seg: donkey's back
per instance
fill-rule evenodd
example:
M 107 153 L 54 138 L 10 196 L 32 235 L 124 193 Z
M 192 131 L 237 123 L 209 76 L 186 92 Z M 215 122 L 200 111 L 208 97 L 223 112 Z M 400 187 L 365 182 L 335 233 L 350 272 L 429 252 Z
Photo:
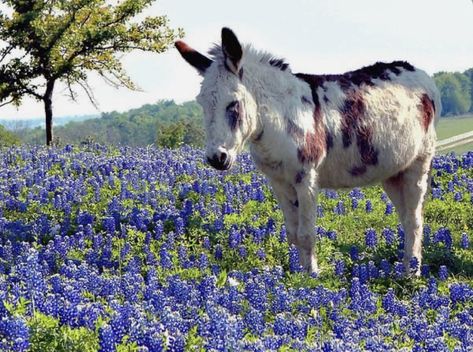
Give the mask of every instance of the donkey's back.
M 391 63 L 380 63 L 340 75 L 296 75 L 311 85 L 315 98 L 319 102 L 326 131 L 326 155 L 318 170 L 319 186 L 326 188 L 335 188 L 360 186 L 388 179 L 409 167 L 413 161 L 433 154 L 436 140 L 435 127 L 441 109 L 440 96 L 433 79 L 424 72 L 403 61 L 396 61 Z

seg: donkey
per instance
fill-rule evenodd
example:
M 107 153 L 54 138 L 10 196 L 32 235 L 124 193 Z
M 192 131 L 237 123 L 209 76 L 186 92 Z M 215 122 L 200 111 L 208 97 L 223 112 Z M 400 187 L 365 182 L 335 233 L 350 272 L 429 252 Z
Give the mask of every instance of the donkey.
M 406 62 L 379 63 L 342 74 L 321 75 L 292 73 L 287 63 L 265 52 L 257 51 L 249 45 L 242 46 L 232 30 L 223 27 L 221 35 L 221 45 L 215 45 L 209 52 L 210 58 L 196 51 L 180 40 L 174 44 L 183 58 L 204 77 L 197 100 L 203 108 L 206 133 L 206 156 L 209 164 L 220 171 L 229 169 L 247 141 L 250 145 L 250 152 L 256 165 L 267 177 L 284 216 L 289 243 L 295 245 L 299 253 L 300 264 L 309 273 L 318 271 L 314 249 L 317 196 L 319 188 L 351 188 L 380 182 L 396 209 L 405 233 L 404 264 L 407 269 L 414 257 L 420 269 L 422 250 L 423 217 L 422 209 L 428 186 L 431 163 L 435 150 L 436 138 L 435 125 L 441 110 L 440 95 L 432 79 L 423 71 Z

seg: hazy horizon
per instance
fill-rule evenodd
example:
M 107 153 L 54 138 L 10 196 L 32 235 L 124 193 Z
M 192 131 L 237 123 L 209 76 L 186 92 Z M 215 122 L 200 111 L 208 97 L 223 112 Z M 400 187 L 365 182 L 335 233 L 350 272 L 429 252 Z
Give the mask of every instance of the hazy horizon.
M 360 0 L 356 2 L 345 0 L 337 0 L 316 3 L 308 0 L 296 0 L 290 3 L 279 1 L 256 1 L 242 0 L 230 7 L 227 3 L 215 0 L 204 0 L 190 3 L 183 0 L 160 0 L 147 10 L 144 15 L 167 14 L 172 27 L 182 27 L 186 33 L 184 41 L 204 54 L 214 41 L 218 43 L 221 27 L 227 26 L 233 29 L 242 42 L 251 43 L 258 49 L 266 50 L 287 60 L 294 72 L 323 73 L 340 73 L 379 61 L 406 60 L 432 74 L 439 71 L 463 71 L 473 66 L 473 25 L 473 6 L 471 0 L 460 0 L 449 2 L 438 0 L 398 1 Z M 120 112 L 169 99 L 179 103 L 194 99 L 198 92 L 201 79 L 194 69 L 182 60 L 175 49 L 171 48 L 168 52 L 161 55 L 137 52 L 126 55 L 122 61 L 131 77 L 145 92 L 132 92 L 125 89 L 116 90 L 105 83 L 96 75 L 91 74 L 90 83 L 100 104 L 100 111 L 96 110 L 82 93 L 78 103 L 71 102 L 65 95 L 64 86 L 58 85 L 54 98 L 54 116 L 95 115 L 104 112 L 116 111 Z M 43 105 L 30 99 L 25 99 L 23 105 L 17 110 L 12 106 L 0 107 L 0 119 L 43 118 Z

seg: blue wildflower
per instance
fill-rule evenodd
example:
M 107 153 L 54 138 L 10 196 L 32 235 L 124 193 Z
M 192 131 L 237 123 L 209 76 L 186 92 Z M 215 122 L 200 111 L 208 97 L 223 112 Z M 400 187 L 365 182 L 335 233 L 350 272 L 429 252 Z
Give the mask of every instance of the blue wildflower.
M 372 202 L 369 200 L 367 200 L 365 206 L 365 210 L 367 213 L 371 213 L 373 210 Z
M 446 281 L 448 277 L 448 270 L 446 266 L 445 265 L 441 265 L 439 269 L 439 279 L 442 281 Z
M 341 259 L 335 261 L 335 275 L 340 276 L 338 277 L 343 276 L 345 269 L 345 262 Z
M 367 246 L 367 247 L 372 248 L 376 247 L 377 243 L 377 237 L 376 233 L 374 229 L 371 228 L 365 231 L 365 242 Z
M 469 238 L 467 234 L 468 233 L 462 233 L 460 243 L 460 247 L 463 249 L 468 249 L 470 244 Z
M 299 259 L 299 253 L 297 249 L 293 244 L 289 248 L 289 269 L 291 273 L 299 272 L 302 270 Z
M 359 251 L 357 247 L 353 245 L 350 247 L 349 254 L 350 256 L 353 261 L 355 261 L 359 260 Z

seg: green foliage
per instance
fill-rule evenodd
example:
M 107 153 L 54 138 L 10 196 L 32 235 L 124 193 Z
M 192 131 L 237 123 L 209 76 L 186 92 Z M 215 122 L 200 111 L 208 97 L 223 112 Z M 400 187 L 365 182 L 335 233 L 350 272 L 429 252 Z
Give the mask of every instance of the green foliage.
M 56 136 L 62 141 L 76 145 L 90 141 L 96 142 L 107 145 L 120 145 L 143 146 L 151 145 L 156 143 L 162 128 L 166 129 L 177 123 L 182 123 L 185 127 L 185 133 L 180 142 L 196 146 L 202 146 L 204 141 L 203 120 L 202 108 L 195 101 L 177 104 L 173 101 L 161 101 L 155 104 L 148 104 L 136 109 L 121 113 L 115 112 L 103 113 L 101 118 L 87 120 L 80 122 L 72 122 L 56 128 Z M 41 128 L 21 130 L 22 142 L 30 144 L 41 144 L 44 132 Z
M 469 78 L 470 84 L 470 94 L 471 104 L 469 112 L 473 112 L 473 68 L 470 68 L 463 73 L 465 76 Z
M 52 140 L 52 123 L 47 121 L 52 119 L 52 95 L 56 81 L 66 84 L 68 94 L 73 101 L 77 98 L 76 87 L 80 87 L 86 92 L 92 103 L 96 104 L 91 87 L 88 84 L 88 74 L 92 71 L 96 72 L 112 85 L 137 89 L 121 65 L 120 54 L 138 50 L 160 53 L 166 50 L 176 38 L 182 36 L 182 30 L 175 31 L 168 27 L 168 21 L 165 16 L 147 17 L 140 20 L 134 20 L 143 10 L 152 4 L 155 0 L 120 0 L 113 5 L 105 0 L 71 0 L 67 1 L 7 0 L 3 2 L 12 12 L 0 12 L 0 40 L 6 43 L 0 52 L 0 103 L 20 105 L 23 97 L 27 95 L 44 102 L 46 110 L 46 125 L 48 136 L 48 145 Z
M 463 114 L 469 111 L 472 103 L 471 96 L 471 82 L 468 76 L 458 72 L 453 73 L 445 72 L 439 72 L 434 75 L 435 82 L 440 91 L 441 95 L 443 114 L 446 115 L 456 115 Z
M 176 148 L 185 144 L 194 146 L 195 147 L 202 147 L 204 144 L 204 132 L 201 124 L 197 124 L 196 120 L 188 119 L 179 119 L 178 121 L 168 124 L 158 124 L 157 139 L 156 143 L 158 146 L 170 148 Z
M 17 136 L 13 133 L 7 130 L 1 125 L 0 126 L 0 147 L 16 145 L 20 144 L 20 140 L 18 136 Z
M 37 352 L 52 351 L 61 352 L 96 352 L 99 348 L 99 343 L 98 334 L 95 332 L 83 327 L 77 328 L 72 328 L 66 324 L 61 324 L 59 320 L 53 317 L 45 315 L 39 312 L 35 312 L 28 322 L 30 330 L 30 352 Z

